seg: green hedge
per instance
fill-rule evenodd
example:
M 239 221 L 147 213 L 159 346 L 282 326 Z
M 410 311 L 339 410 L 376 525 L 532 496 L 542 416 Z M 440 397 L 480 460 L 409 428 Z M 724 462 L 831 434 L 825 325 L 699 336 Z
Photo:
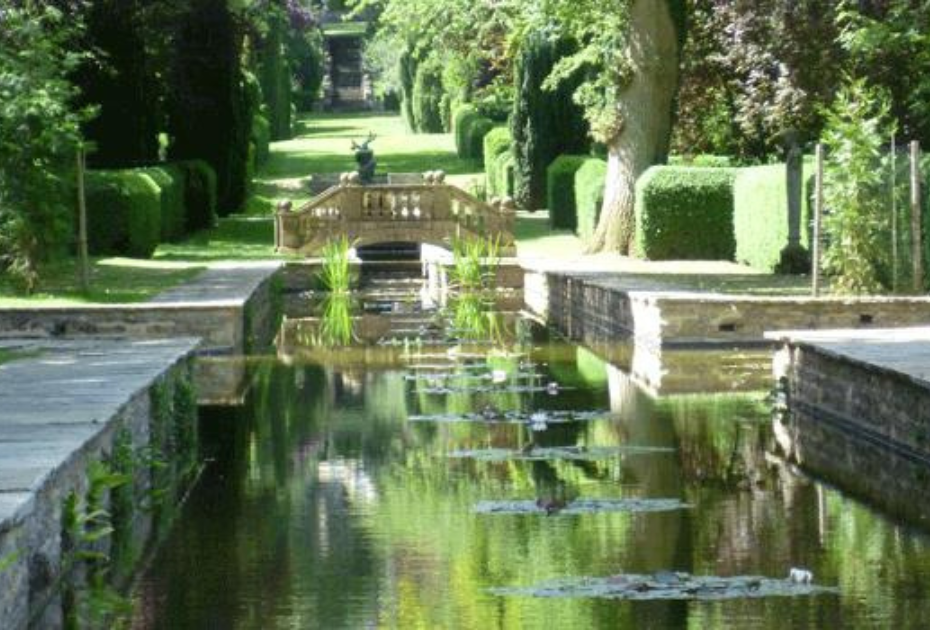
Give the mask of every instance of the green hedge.
M 698 167 L 656 166 L 646 171 L 636 183 L 635 223 L 636 227 L 636 250 L 639 255 L 653 260 L 672 259 L 686 259 L 733 260 L 735 253 L 735 242 L 733 226 L 733 184 L 736 173 L 735 169 Z
M 217 178 L 213 168 L 204 160 L 190 160 L 175 164 L 185 173 L 185 183 L 186 231 L 191 232 L 212 227 L 217 223 Z
M 444 132 L 443 115 L 444 90 L 442 83 L 442 68 L 437 64 L 429 62 L 417 66 L 413 87 L 412 108 L 415 130 L 421 133 L 440 133 Z
M 588 158 L 584 163 L 575 173 L 574 180 L 575 198 L 577 218 L 577 233 L 582 239 L 587 240 L 593 236 L 598 222 L 603 201 L 604 188 L 607 170 L 607 162 L 597 158 Z
M 775 271 L 779 264 L 782 251 L 788 244 L 788 201 L 785 163 L 738 169 L 734 184 L 734 230 L 736 241 L 736 260 L 765 271 Z M 809 231 L 811 212 L 810 202 L 813 192 L 813 163 L 806 161 L 804 167 L 804 188 L 801 217 L 801 246 L 808 250 L 810 244 Z
M 484 136 L 483 143 L 483 161 L 485 170 L 488 193 L 490 197 L 500 197 L 508 194 L 506 187 L 506 180 L 501 175 L 504 162 L 510 154 L 512 139 L 508 127 L 495 127 Z
M 458 157 L 465 159 L 472 159 L 484 163 L 484 138 L 495 128 L 495 124 L 488 118 L 480 114 L 474 106 L 467 104 L 458 107 L 455 111 L 453 126 Z
M 735 166 L 733 158 L 729 156 L 716 155 L 710 154 L 698 154 L 689 156 L 679 155 L 673 155 L 668 157 L 668 164 L 674 166 L 716 167 L 717 168 Z
M 187 222 L 185 200 L 185 174 L 183 170 L 173 163 L 139 169 L 139 171 L 149 176 L 159 187 L 161 194 L 161 241 L 177 241 L 187 234 Z
M 162 207 L 161 190 L 152 177 L 140 170 L 123 170 L 105 171 L 88 171 L 86 178 L 86 191 L 88 226 L 88 241 L 90 252 L 96 255 L 125 255 L 137 257 L 149 257 L 158 245 L 161 234 L 161 211 Z
M 560 82 L 553 92 L 542 87 L 559 60 L 576 52 L 577 47 L 567 40 L 554 40 L 542 32 L 531 35 L 525 39 L 515 67 L 515 93 L 511 124 L 515 162 L 515 195 L 518 205 L 530 211 L 545 207 L 547 188 L 545 179 L 548 166 L 561 154 L 585 154 L 589 148 L 588 127 L 581 108 L 574 102 L 574 93 L 584 77 L 580 71 Z
M 577 211 L 575 191 L 575 174 L 587 160 L 586 156 L 564 155 L 559 157 L 550 164 L 547 170 L 547 205 L 550 215 L 550 225 L 552 229 L 576 230 L 577 226 Z
M 268 160 L 270 156 L 271 126 L 267 118 L 262 114 L 255 114 L 252 121 L 251 140 L 254 150 L 254 158 L 255 166 L 259 167 L 265 164 Z

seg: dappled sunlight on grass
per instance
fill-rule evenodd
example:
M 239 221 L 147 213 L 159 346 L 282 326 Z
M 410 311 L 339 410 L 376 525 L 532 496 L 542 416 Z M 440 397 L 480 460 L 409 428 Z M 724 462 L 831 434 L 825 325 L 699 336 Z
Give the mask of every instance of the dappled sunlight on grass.
M 195 276 L 204 269 L 202 265 L 164 260 L 146 260 L 122 258 L 93 259 L 91 270 L 91 290 L 83 295 L 78 288 L 76 260 L 71 259 L 44 265 L 41 271 L 41 281 L 37 291 L 29 296 L 20 295 L 8 284 L 0 281 L 0 307 L 23 307 L 43 305 L 69 305 L 93 303 L 119 303 L 144 301 Z
M 220 219 L 217 226 L 211 229 L 198 232 L 183 242 L 160 245 L 154 256 L 156 260 L 167 261 L 189 261 L 252 260 L 276 258 L 274 251 L 274 223 L 271 217 L 253 217 L 233 216 Z

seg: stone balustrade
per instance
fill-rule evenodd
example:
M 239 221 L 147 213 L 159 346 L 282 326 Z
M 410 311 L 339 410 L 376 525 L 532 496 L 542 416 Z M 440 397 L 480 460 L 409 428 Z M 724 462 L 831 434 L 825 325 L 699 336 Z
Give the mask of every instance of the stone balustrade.
M 512 254 L 514 250 L 513 226 L 514 214 L 512 202 L 495 200 L 490 205 L 456 187 L 445 183 L 443 172 L 426 173 L 421 184 L 360 185 L 354 175 L 343 175 L 339 185 L 331 188 L 296 210 L 292 210 L 285 204 L 276 212 L 275 243 L 277 252 L 317 256 L 328 241 L 345 235 L 355 247 L 388 242 L 407 242 L 426 243 L 448 247 L 453 238 L 489 238 L 498 240 L 502 256 Z

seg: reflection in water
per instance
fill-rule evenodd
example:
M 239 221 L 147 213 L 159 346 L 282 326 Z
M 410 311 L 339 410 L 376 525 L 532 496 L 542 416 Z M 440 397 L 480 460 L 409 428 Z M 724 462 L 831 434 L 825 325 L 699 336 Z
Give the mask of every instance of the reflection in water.
M 253 390 L 243 409 L 207 409 L 203 415 L 203 441 L 213 462 L 138 591 L 136 625 L 140 628 L 644 628 L 922 627 L 930 615 L 930 545 L 924 536 L 902 528 L 831 489 L 796 474 L 773 458 L 767 406 L 761 394 L 649 397 L 626 376 L 582 349 L 549 340 L 544 332 L 521 323 L 504 344 L 425 347 L 373 364 L 350 360 L 327 367 L 311 362 L 255 361 Z M 840 595 L 713 602 L 624 602 L 602 599 L 546 599 L 494 595 L 489 588 L 532 585 L 558 578 L 676 570 L 698 575 L 760 575 L 782 578 L 793 565 L 811 569 L 818 583 L 839 587 Z M 530 422 L 409 422 L 409 416 L 476 413 L 489 409 L 502 414 L 610 410 L 597 419 L 549 424 L 537 431 Z M 693 507 L 646 513 L 611 511 L 571 514 L 559 507 L 575 500 L 676 499 Z M 566 449 L 616 451 L 604 458 L 450 457 L 464 451 Z M 528 501 L 543 508 L 537 513 L 481 514 L 476 505 L 492 502 Z M 495 381 L 496 370 L 507 376 L 492 388 L 455 387 L 444 393 L 422 391 L 422 380 L 435 377 L 452 384 Z M 517 391 L 510 384 L 559 382 L 556 396 L 541 388 Z M 660 447 L 640 452 L 618 448 L 632 445 Z

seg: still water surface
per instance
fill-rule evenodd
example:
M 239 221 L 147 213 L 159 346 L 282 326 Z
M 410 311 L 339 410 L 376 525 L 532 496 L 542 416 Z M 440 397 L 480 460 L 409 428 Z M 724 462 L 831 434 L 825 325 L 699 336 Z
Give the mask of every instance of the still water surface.
M 765 393 L 646 397 L 620 369 L 606 365 L 589 352 L 521 322 L 520 333 L 506 344 L 465 347 L 458 355 L 444 347 L 397 350 L 395 360 L 374 365 L 355 349 L 336 351 L 322 365 L 311 358 L 283 361 L 271 356 L 253 358 L 254 384 L 245 407 L 202 409 L 202 441 L 210 462 L 177 524 L 138 588 L 134 626 L 145 628 L 897 628 L 930 628 L 930 540 L 784 464 L 775 454 Z M 551 599 L 493 595 L 493 586 L 530 586 L 554 578 L 679 571 L 700 575 L 784 577 L 793 566 L 812 570 L 816 583 L 838 587 L 840 595 L 705 602 L 672 601 L 630 602 L 602 599 Z M 661 512 L 564 514 L 560 507 L 575 499 L 676 498 L 691 507 Z M 494 417 L 515 411 L 603 411 L 576 423 L 486 422 L 468 412 Z M 552 514 L 475 513 L 480 501 L 538 501 Z M 560 458 L 558 447 L 573 447 L 579 459 Z M 658 448 L 639 452 L 626 449 L 630 445 Z M 545 390 L 548 382 L 559 382 L 559 391 Z M 533 459 L 534 451 L 557 455 Z

